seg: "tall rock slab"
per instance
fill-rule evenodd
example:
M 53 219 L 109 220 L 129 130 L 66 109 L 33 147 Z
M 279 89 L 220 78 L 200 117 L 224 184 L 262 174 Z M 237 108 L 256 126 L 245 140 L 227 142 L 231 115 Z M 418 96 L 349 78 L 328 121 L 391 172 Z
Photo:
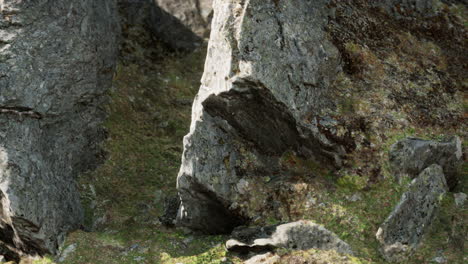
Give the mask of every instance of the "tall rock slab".
M 332 103 L 327 92 L 330 83 L 341 69 L 339 61 L 339 52 L 326 37 L 325 27 L 328 21 L 327 0 L 312 1 L 296 0 L 287 1 L 241 0 L 215 0 L 212 30 L 202 84 L 193 106 L 191 131 L 184 139 L 185 148 L 177 184 L 182 203 L 178 215 L 178 223 L 194 229 L 210 233 L 230 232 L 236 226 L 252 216 L 239 206 L 239 189 L 248 177 L 258 181 L 265 177 L 288 174 L 282 172 L 279 160 L 284 153 L 291 151 L 300 156 L 330 167 L 337 167 L 341 165 L 344 147 L 326 137 L 321 129 L 328 122 L 334 122 L 326 117 L 317 118 L 314 113 Z
M 0 223 L 0 236 L 2 251 L 8 250 L 11 256 L 55 253 L 67 232 L 80 226 L 83 216 L 75 181 L 77 174 L 96 167 L 101 154 L 98 144 L 105 137 L 101 125 L 105 115 L 103 105 L 111 83 L 118 45 L 117 36 L 119 31 L 115 0 L 30 1 L 12 0 L 1 0 L 0 5 L 0 194 L 1 198 Z

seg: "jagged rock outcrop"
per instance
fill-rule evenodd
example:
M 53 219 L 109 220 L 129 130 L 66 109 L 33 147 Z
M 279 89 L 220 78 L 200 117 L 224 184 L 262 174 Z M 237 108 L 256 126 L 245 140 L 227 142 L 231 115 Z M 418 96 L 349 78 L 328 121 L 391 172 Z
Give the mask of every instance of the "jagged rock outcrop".
M 1 1 L 0 14 L 0 189 L 1 203 L 0 238 L 2 251 L 7 250 L 10 257 L 26 254 L 30 255 L 50 253 L 56 253 L 67 232 L 80 226 L 83 215 L 74 178 L 81 172 L 95 168 L 103 156 L 98 144 L 105 136 L 101 124 L 105 116 L 103 105 L 106 100 L 105 94 L 110 88 L 118 45 L 117 36 L 119 29 L 114 0 L 30 1 Z
M 195 34 L 202 38 L 209 37 L 212 15 L 213 17 L 213 0 L 151 0 L 153 1 L 166 12 L 172 15 L 180 21 L 184 25 L 188 28 L 192 30 Z
M 293 187 L 298 178 L 308 186 L 309 175 L 325 174 L 340 171 L 337 175 L 354 174 L 369 178 L 369 185 L 382 178 L 384 150 L 389 139 L 394 137 L 396 132 L 407 129 L 455 134 L 462 133 L 464 121 L 462 95 L 466 53 L 464 20 L 448 7 L 420 5 L 424 1 L 337 1 L 333 0 L 305 1 L 215 0 L 214 5 L 214 17 L 202 84 L 193 106 L 191 130 L 184 140 L 184 152 L 177 182 L 181 203 L 177 220 L 179 224 L 208 233 L 228 233 L 236 226 L 253 219 L 266 218 L 267 213 L 283 220 L 292 218 L 290 204 L 303 202 L 306 195 Z
M 243 222 L 246 216 L 233 207 L 237 195 L 236 184 L 247 175 L 258 177 L 272 175 L 279 170 L 278 160 L 286 152 L 292 150 L 301 156 L 313 159 L 331 167 L 340 165 L 344 151 L 343 147 L 327 139 L 319 130 L 318 119 L 312 118 L 314 110 L 330 102 L 323 96 L 330 82 L 340 69 L 338 50 L 328 41 L 324 30 L 327 20 L 326 1 L 262 1 L 258 0 L 246 1 L 216 0 L 214 4 L 215 12 L 205 71 L 200 90 L 194 102 L 191 131 L 184 140 L 185 149 L 178 179 L 178 188 L 182 203 L 178 218 L 180 224 L 211 233 L 230 232 L 233 227 Z M 329 122 L 324 118 L 323 123 Z
M 404 193 L 400 201 L 393 211 L 381 226 L 376 235 L 377 239 L 381 245 L 381 253 L 389 262 L 401 262 L 408 258 L 414 251 L 419 244 L 425 233 L 430 226 L 437 210 L 441 199 L 447 190 L 447 185 L 443 171 L 441 166 L 434 164 L 425 169 L 411 184 L 408 191 Z
M 226 242 L 226 247 L 228 251 L 241 253 L 245 254 L 249 252 L 261 252 L 274 250 L 278 248 L 282 248 L 298 250 L 305 250 L 314 248 L 324 250 L 334 250 L 339 253 L 346 254 L 352 254 L 351 247 L 339 238 L 333 233 L 322 226 L 309 221 L 300 221 L 266 227 L 248 228 L 237 228 L 233 231 L 231 239 Z
M 461 141 L 459 137 L 453 137 L 451 140 L 443 142 L 439 142 L 428 140 L 424 140 L 416 138 L 408 138 L 400 141 L 391 146 L 389 156 L 390 166 L 394 175 L 399 179 L 405 175 L 414 178 L 427 167 L 433 164 L 439 164 L 443 169 L 449 189 L 453 189 L 459 181 L 459 172 L 462 161 L 462 152 Z

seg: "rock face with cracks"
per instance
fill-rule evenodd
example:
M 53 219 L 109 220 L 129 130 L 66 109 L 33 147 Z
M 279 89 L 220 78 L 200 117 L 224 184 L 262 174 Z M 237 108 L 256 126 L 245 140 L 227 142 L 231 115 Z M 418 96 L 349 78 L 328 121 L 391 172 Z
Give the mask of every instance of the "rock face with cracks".
M 414 251 L 423 237 L 426 230 L 431 224 L 436 211 L 439 205 L 440 200 L 447 190 L 447 185 L 443 171 L 441 166 L 434 164 L 424 170 L 411 184 L 408 191 L 404 193 L 399 203 L 390 215 L 380 227 L 376 235 L 377 239 L 381 245 L 381 253 L 389 262 L 400 262 L 406 260 Z
M 414 138 L 408 138 L 392 145 L 389 155 L 391 169 L 398 179 L 405 175 L 414 178 L 427 167 L 433 164 L 437 164 L 441 166 L 445 175 L 448 186 L 452 189 L 456 186 L 459 180 L 458 169 L 462 162 L 462 149 L 460 137 L 454 137 L 450 140 L 445 142 L 439 142 Z
M 234 237 L 226 242 L 226 247 L 229 251 L 242 253 L 255 252 L 259 252 L 273 250 L 277 248 L 283 248 L 299 250 L 315 249 L 328 250 L 334 250 L 339 253 L 346 254 L 352 254 L 351 248 L 347 243 L 343 241 L 330 231 L 321 226 L 309 221 L 300 221 L 273 226 L 257 228 L 236 228 L 232 235 Z
M 326 138 L 320 128 L 333 120 L 327 117 L 315 118 L 315 111 L 332 103 L 325 95 L 331 81 L 341 69 L 338 50 L 327 40 L 325 29 L 328 14 L 325 1 L 274 1 L 252 0 L 248 1 L 216 0 L 210 41 L 202 84 L 193 106 L 191 131 L 184 139 L 185 148 L 177 184 L 181 202 L 178 217 L 178 224 L 209 233 L 231 232 L 232 228 L 244 222 L 250 217 L 237 208 L 236 201 L 239 197 L 235 186 L 245 176 L 259 177 L 272 175 L 278 169 L 279 158 L 288 151 L 293 151 L 298 155 L 329 167 L 340 167 L 345 150 L 341 145 Z
M 0 187 L 1 204 L 0 237 L 2 251 L 12 258 L 25 254 L 30 255 L 56 253 L 67 232 L 80 226 L 83 215 L 74 178 L 80 173 L 95 168 L 102 156 L 98 143 L 106 136 L 101 126 L 105 113 L 103 107 L 106 93 L 110 87 L 116 56 L 118 25 L 115 2 L 111 0 L 33 1 L 8 0 L 0 2 Z

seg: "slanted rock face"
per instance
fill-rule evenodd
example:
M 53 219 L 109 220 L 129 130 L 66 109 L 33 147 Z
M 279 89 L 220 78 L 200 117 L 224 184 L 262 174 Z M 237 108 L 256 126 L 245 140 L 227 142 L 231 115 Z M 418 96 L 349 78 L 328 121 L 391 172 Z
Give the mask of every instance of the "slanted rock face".
M 183 25 L 192 30 L 196 34 L 201 37 L 208 37 L 210 31 L 211 21 L 213 13 L 213 0 L 151 0 L 156 2 L 158 6 L 168 13 L 172 15 L 180 21 Z
M 243 177 L 253 177 L 259 179 L 264 176 L 272 177 L 280 172 L 279 159 L 286 151 L 293 151 L 302 157 L 309 158 L 328 167 L 337 167 L 341 165 L 344 148 L 324 136 L 319 128 L 319 122 L 328 123 L 327 118 L 317 119 L 313 116 L 314 111 L 331 103 L 326 95 L 327 87 L 340 69 L 338 51 L 326 38 L 324 28 L 327 22 L 326 1 L 271 1 L 255 0 L 247 1 L 215 0 L 214 5 L 215 13 L 205 69 L 201 87 L 194 103 L 191 130 L 184 140 L 185 149 L 178 179 L 178 188 L 182 204 L 179 211 L 178 222 L 189 227 L 211 233 L 230 232 L 232 228 L 251 216 L 236 205 L 240 196 L 236 186 Z
M 447 190 L 447 186 L 444 174 L 441 166 L 434 164 L 425 169 L 411 184 L 408 191 L 404 193 L 400 201 L 394 210 L 381 226 L 377 232 L 376 236 L 381 245 L 381 252 L 388 261 L 395 262 L 401 262 L 411 255 L 420 242 L 426 230 L 431 224 L 441 198 Z
M 390 163 L 391 168 L 394 174 L 398 179 L 405 175 L 414 178 L 427 167 L 433 164 L 437 164 L 442 166 L 448 186 L 452 189 L 456 186 L 459 180 L 458 171 L 462 161 L 462 152 L 461 141 L 459 137 L 454 137 L 449 141 L 443 142 L 439 142 L 414 138 L 408 138 L 392 145 L 389 155 Z
M 1 203 L 0 238 L 3 249 L 7 248 L 14 255 L 55 253 L 67 232 L 80 226 L 82 214 L 74 178 L 81 172 L 94 168 L 102 155 L 98 143 L 105 137 L 101 126 L 104 116 L 105 94 L 110 87 L 116 55 L 118 24 L 115 5 L 113 0 L 31 1 L 1 1 L 0 22 L 0 188 Z
M 279 248 L 284 248 L 298 250 L 316 249 L 329 250 L 334 250 L 339 253 L 346 254 L 353 254 L 350 246 L 339 238 L 333 233 L 325 228 L 310 221 L 299 221 L 290 223 L 273 226 L 254 228 L 237 228 L 232 235 L 234 237 L 226 242 L 226 246 L 227 250 L 240 253 L 255 252 L 259 252 L 273 250 Z

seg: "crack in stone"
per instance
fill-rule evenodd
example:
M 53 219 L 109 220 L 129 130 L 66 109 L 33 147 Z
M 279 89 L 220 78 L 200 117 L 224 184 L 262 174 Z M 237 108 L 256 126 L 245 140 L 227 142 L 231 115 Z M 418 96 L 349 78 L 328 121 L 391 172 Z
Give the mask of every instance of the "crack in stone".
M 3 114 L 8 114 L 20 116 L 24 116 L 35 119 L 42 119 L 43 117 L 44 116 L 40 113 L 35 111 L 31 108 L 18 106 L 14 107 L 2 106 L 0 106 L 0 115 Z

